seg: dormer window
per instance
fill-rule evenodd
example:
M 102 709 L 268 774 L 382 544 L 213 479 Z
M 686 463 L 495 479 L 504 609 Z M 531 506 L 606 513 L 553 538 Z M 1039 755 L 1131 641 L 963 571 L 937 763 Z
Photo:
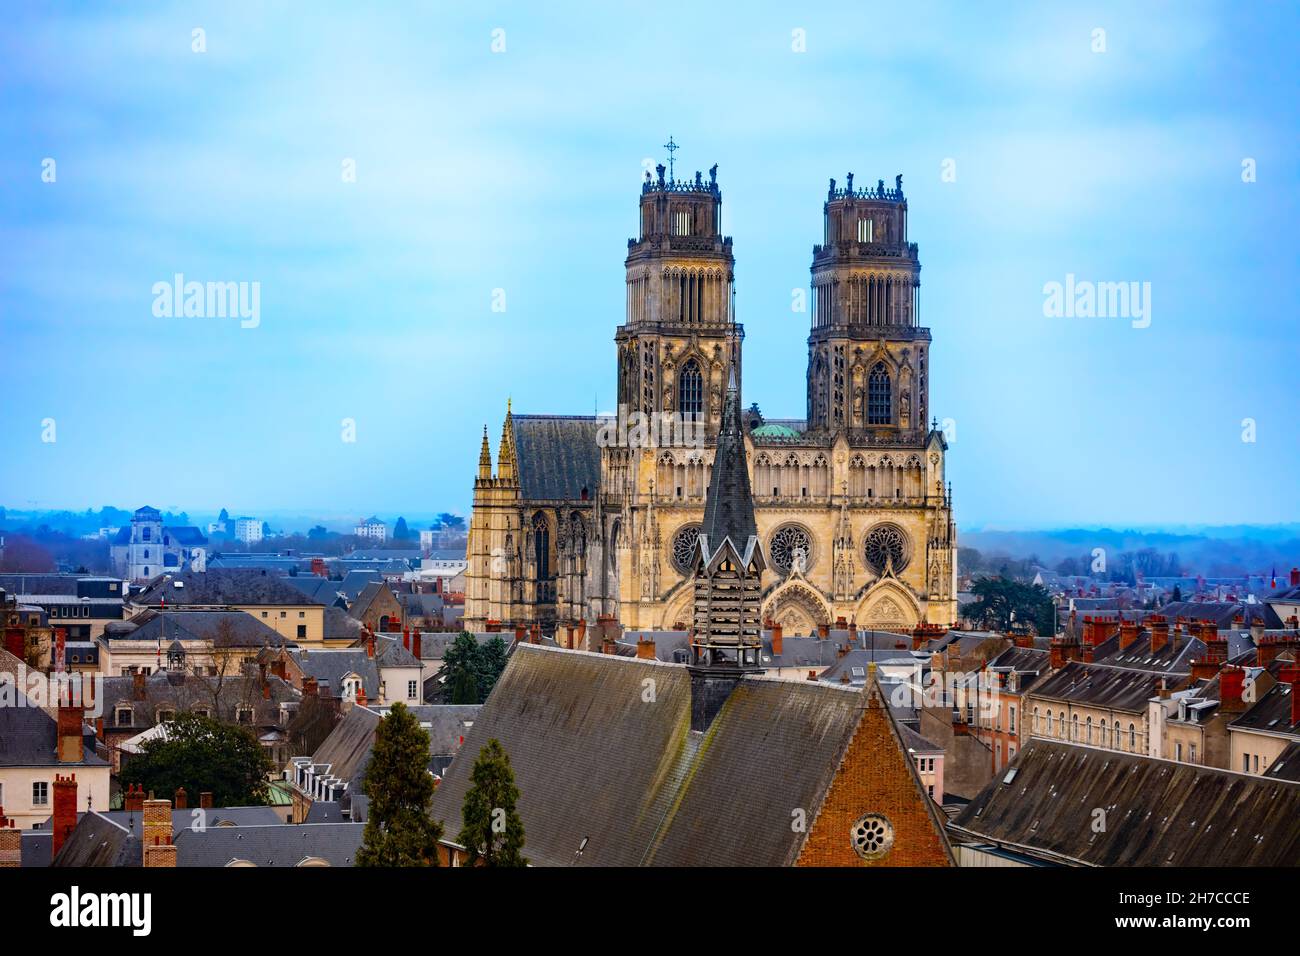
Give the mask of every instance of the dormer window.
M 133 709 L 129 706 L 116 708 L 114 716 L 115 724 L 119 727 L 131 727 L 133 722 Z

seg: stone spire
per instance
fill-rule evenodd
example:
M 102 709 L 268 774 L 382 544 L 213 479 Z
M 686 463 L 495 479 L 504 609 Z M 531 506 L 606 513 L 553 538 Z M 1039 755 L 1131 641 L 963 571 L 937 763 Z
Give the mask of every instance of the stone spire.
M 507 413 L 504 421 L 498 453 L 498 478 L 504 481 L 512 481 L 516 480 L 515 461 L 515 452 L 513 438 L 513 422 L 511 406 L 511 399 L 507 400 Z
M 492 461 L 489 443 L 487 425 L 485 424 L 483 430 L 483 434 L 479 462 L 478 478 L 485 480 L 492 478 Z

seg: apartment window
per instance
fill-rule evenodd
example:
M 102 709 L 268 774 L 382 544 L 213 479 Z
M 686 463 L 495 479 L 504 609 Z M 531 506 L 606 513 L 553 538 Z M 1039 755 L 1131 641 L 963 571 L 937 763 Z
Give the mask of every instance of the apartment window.
M 1077 742 L 1079 739 L 1079 723 L 1077 713 L 1071 717 L 1070 740 Z
M 413 700 L 417 700 L 418 684 L 416 680 L 410 680 L 408 683 L 408 699 Z
M 1129 747 L 1130 751 L 1136 751 L 1136 733 L 1134 724 L 1130 722 L 1129 729 Z
M 133 710 L 129 707 L 118 707 L 115 712 L 115 724 L 119 727 L 128 727 L 132 726 L 133 718 Z
M 1008 730 L 1011 734 L 1016 732 L 1016 711 L 1014 706 L 1010 706 L 1008 709 Z
M 1183 753 L 1182 743 L 1180 742 L 1175 744 L 1175 760 L 1180 762 L 1182 761 Z
M 1249 754 L 1242 754 L 1242 772 L 1248 773 L 1250 770 L 1250 758 Z
M 282 619 L 287 617 L 287 611 L 282 610 L 280 613 Z
M 300 611 L 298 612 L 298 616 L 300 619 L 305 618 L 305 611 Z
M 1189 745 L 1189 762 L 1193 763 L 1197 763 L 1197 749 L 1194 743 Z
M 307 626 L 304 624 L 298 624 L 297 627 L 297 638 L 307 638 Z
M 266 611 L 262 611 L 261 613 L 261 617 L 264 618 L 264 619 L 268 617 L 268 612 Z
M 1091 717 L 1089 716 L 1086 721 L 1086 741 L 1089 745 L 1093 743 L 1093 722 Z
M 1048 736 L 1051 736 L 1053 732 L 1053 717 L 1052 713 L 1049 709 L 1046 713 L 1046 732 Z
M 32 787 L 32 804 L 35 808 L 49 805 L 49 784 L 45 781 L 34 781 Z
M 1259 771 L 1259 755 L 1255 754 L 1253 757 L 1253 772 L 1258 773 Z

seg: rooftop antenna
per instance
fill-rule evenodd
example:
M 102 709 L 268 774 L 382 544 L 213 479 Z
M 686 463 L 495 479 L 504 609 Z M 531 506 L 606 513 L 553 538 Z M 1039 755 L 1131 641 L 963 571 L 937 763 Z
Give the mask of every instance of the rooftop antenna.
M 669 168 L 669 177 L 670 183 L 674 178 L 674 154 L 676 150 L 680 148 L 674 141 L 671 135 L 668 141 L 663 147 L 668 150 Z

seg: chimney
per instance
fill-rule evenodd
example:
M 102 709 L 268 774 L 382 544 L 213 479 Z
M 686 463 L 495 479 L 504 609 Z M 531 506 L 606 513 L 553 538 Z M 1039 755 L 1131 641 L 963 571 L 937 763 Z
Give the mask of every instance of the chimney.
M 365 707 L 367 703 L 367 698 L 364 687 L 357 687 L 355 693 L 355 702 L 357 706 Z
M 1262 637 L 1257 644 L 1257 666 L 1265 667 L 1277 657 L 1279 650 L 1277 638 L 1273 637 Z
M 638 659 L 656 660 L 656 646 L 654 641 L 649 639 L 639 639 L 637 643 L 637 651 L 636 655 Z
M 578 619 L 577 642 L 576 648 L 586 650 L 585 638 L 586 632 L 586 622 L 585 618 Z
M 602 638 L 601 653 L 611 655 L 616 654 L 616 642 L 612 636 L 605 634 Z
M 6 817 L 3 812 L 3 807 L 0 807 L 0 869 L 17 868 L 21 867 L 21 830 L 14 828 L 14 822 Z
M 830 624 L 820 624 L 817 626 L 818 638 L 825 639 L 829 637 L 830 628 Z
M 1148 619 L 1151 626 L 1151 651 L 1152 655 L 1159 653 L 1169 641 L 1169 625 L 1165 617 L 1161 615 L 1153 615 Z
M 173 804 L 175 809 L 182 810 L 188 808 L 187 795 L 184 787 L 180 787 L 175 791 Z
M 409 628 L 403 628 L 402 632 L 403 638 L 403 648 L 409 652 L 411 648 L 410 636 L 410 632 Z
M 1225 711 L 1237 711 L 1243 709 L 1242 693 L 1243 689 L 1245 672 L 1243 668 L 1229 665 L 1224 667 L 1219 674 L 1221 706 Z
M 516 624 L 514 639 L 516 643 L 520 643 L 524 642 L 527 636 L 527 627 L 523 624 Z
M 58 734 L 57 755 L 59 763 L 80 763 L 84 758 L 84 709 L 80 707 L 60 705 L 57 712 L 57 728 Z
M 1290 572 L 1289 581 L 1291 587 L 1300 586 L 1300 568 L 1293 567 Z
M 1193 682 L 1211 678 L 1218 672 L 1220 664 L 1206 657 L 1199 660 L 1193 660 L 1191 663 L 1191 679 Z
M 542 643 L 541 636 L 541 631 L 540 624 L 534 623 L 530 626 L 529 633 L 529 643 L 536 645 Z
M 302 689 L 304 697 L 314 697 L 318 696 L 318 680 L 314 677 L 304 677 Z
M 774 623 L 771 627 L 771 648 L 773 656 L 780 656 L 783 652 L 783 625 Z
M 928 637 L 927 631 L 923 625 L 918 624 L 912 634 L 912 642 L 911 647 L 913 651 L 920 651 Z
M 209 791 L 200 792 L 199 799 L 199 806 L 203 809 L 212 809 L 213 805 L 213 793 Z
M 77 824 L 77 785 L 75 773 L 65 777 L 56 773 L 53 790 L 53 808 L 51 824 L 52 836 L 51 858 L 56 857 L 63 844 Z
M 1139 626 L 1136 621 L 1132 621 L 1122 620 L 1120 625 L 1119 650 L 1126 650 L 1137 638 Z
M 129 813 L 142 813 L 145 796 L 142 785 L 138 784 L 128 785 L 128 790 L 124 793 L 123 809 Z
M 375 654 L 375 638 L 373 632 L 367 630 L 366 635 L 366 650 L 368 658 L 374 658 Z
M 172 807 L 169 800 L 151 798 L 144 800 L 142 826 L 142 841 L 144 845 L 143 863 L 144 867 L 175 867 L 175 848 L 172 844 Z
M 143 867 L 148 868 L 175 868 L 177 864 L 177 848 L 173 845 L 169 827 L 169 832 L 165 835 L 159 833 L 147 839 L 143 854 Z
M 491 633 L 498 633 L 501 629 L 501 621 L 493 619 L 487 619 L 485 626 L 485 631 Z
M 421 632 L 417 630 L 412 635 L 412 639 L 411 653 L 417 659 L 422 660 L 422 637 Z
M 1293 671 L 1291 676 L 1290 701 L 1291 706 L 1290 711 L 1290 717 L 1291 725 L 1293 729 L 1300 724 L 1300 675 Z
M 808 672 L 807 679 L 811 681 L 817 681 L 817 675 L 815 670 L 809 670 Z
M 137 670 L 132 674 L 133 680 L 133 700 L 139 702 L 146 700 L 146 677 L 143 671 Z

